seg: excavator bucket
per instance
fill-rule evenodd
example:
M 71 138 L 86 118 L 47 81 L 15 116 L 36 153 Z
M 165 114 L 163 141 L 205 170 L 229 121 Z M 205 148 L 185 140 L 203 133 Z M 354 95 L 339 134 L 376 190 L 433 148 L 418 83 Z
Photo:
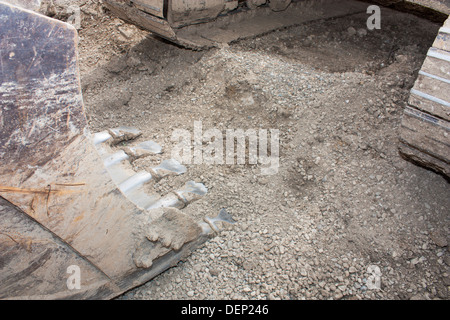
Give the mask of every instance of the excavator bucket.
M 0 1 L 0 267 L 0 299 L 109 299 L 145 282 L 172 266 L 219 230 L 217 222 L 234 222 L 224 209 L 217 217 L 196 221 L 180 209 L 206 194 L 207 190 L 203 184 L 191 181 L 168 195 L 156 195 L 147 182 L 172 174 L 183 174 L 187 169 L 172 159 L 167 159 L 149 172 L 134 172 L 130 163 L 135 157 L 161 153 L 158 143 L 148 141 L 120 151 L 117 142 L 135 139 L 141 133 L 135 128 L 115 128 L 92 134 L 87 126 L 80 84 L 77 56 L 77 31 L 70 25 Z

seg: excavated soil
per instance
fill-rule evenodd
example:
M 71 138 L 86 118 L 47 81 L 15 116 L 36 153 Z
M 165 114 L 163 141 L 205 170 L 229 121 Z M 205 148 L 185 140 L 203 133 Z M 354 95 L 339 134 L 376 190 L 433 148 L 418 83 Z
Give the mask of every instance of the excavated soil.
M 169 159 L 175 144 L 171 135 L 177 128 L 194 132 L 194 121 L 201 121 L 204 131 L 214 128 L 224 132 L 228 129 L 278 129 L 280 133 L 280 153 L 278 173 L 271 175 L 261 175 L 261 164 L 186 164 L 188 172 L 181 176 L 165 178 L 150 186 L 163 194 L 180 187 L 189 179 L 204 183 L 208 189 L 208 195 L 183 210 L 198 220 L 218 213 L 224 207 L 237 222 L 206 243 L 185 260 L 146 284 L 123 295 L 120 299 L 448 299 L 450 257 L 448 248 L 450 195 L 449 183 L 441 176 L 403 160 L 398 153 L 398 131 L 404 106 L 427 51 L 433 42 L 440 25 L 407 13 L 382 10 L 382 30 L 366 30 L 367 14 L 359 14 L 301 25 L 206 51 L 191 51 L 160 40 L 137 28 L 112 17 L 96 2 L 84 1 L 80 34 L 80 65 L 86 111 L 93 132 L 122 125 L 137 127 L 144 133 L 139 141 L 152 139 L 162 145 L 165 152 L 160 157 L 140 159 L 134 163 L 135 169 L 147 169 L 162 159 Z M 381 288 L 374 287 L 374 278 L 381 280 Z

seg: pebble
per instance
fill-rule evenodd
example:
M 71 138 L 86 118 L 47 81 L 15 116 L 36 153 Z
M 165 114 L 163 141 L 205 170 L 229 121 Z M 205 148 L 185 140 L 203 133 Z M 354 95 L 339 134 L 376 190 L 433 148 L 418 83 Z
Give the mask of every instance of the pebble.
M 220 272 L 216 269 L 210 269 L 209 271 L 212 276 L 218 276 Z
M 446 237 L 444 237 L 441 233 L 437 232 L 431 232 L 430 235 L 431 240 L 438 246 L 441 247 L 445 247 L 448 245 Z
M 358 36 L 362 37 L 367 35 L 367 29 L 363 28 L 361 28 L 357 30 L 357 32 Z
M 343 294 L 339 292 L 335 294 L 334 298 L 337 300 L 339 300 L 343 298 Z
M 355 28 L 351 27 L 350 26 L 347 30 L 348 35 L 350 36 L 354 36 L 357 32 Z

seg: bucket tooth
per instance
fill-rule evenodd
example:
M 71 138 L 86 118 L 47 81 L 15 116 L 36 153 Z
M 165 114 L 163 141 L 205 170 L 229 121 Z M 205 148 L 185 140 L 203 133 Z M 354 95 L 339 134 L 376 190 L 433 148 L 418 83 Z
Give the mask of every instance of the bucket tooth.
M 113 128 L 108 130 L 108 132 L 111 136 L 113 140 L 112 141 L 113 144 L 117 144 L 121 142 L 135 139 L 143 134 L 142 133 L 141 131 L 133 127 L 129 127 L 123 126 L 124 127 Z
M 104 164 L 106 168 L 108 168 L 130 158 L 129 157 L 123 150 L 121 150 L 111 155 L 106 156 L 104 159 Z
M 162 152 L 162 148 L 160 145 L 153 141 L 145 141 L 134 147 L 128 147 L 124 148 L 124 151 L 130 156 L 131 160 L 132 161 L 133 161 L 140 158 L 149 156 L 153 154 L 161 154 Z
M 193 181 L 188 181 L 182 189 L 168 194 L 164 197 L 160 199 L 156 202 L 146 208 L 147 210 L 164 207 L 172 207 L 181 209 L 182 208 L 206 195 L 208 190 L 202 183 L 197 183 Z
M 101 155 L 110 154 L 111 150 L 107 148 L 121 142 L 130 140 L 134 139 L 138 137 L 142 134 L 139 130 L 135 128 L 123 127 L 119 127 L 96 133 L 93 136 L 93 142 L 96 147 Z M 149 141 L 142 142 L 135 146 L 129 146 L 123 147 L 123 151 L 128 155 L 131 161 L 144 157 L 150 156 L 152 154 L 162 154 L 162 147 L 158 143 L 149 140 Z
M 103 131 L 101 132 L 95 133 L 93 136 L 93 141 L 94 145 L 97 145 L 105 142 L 113 138 L 112 137 L 107 131 Z
M 235 224 L 236 222 L 227 211 L 224 208 L 219 211 L 219 213 L 216 217 L 212 218 L 208 217 L 205 217 L 204 220 L 211 228 L 213 230 L 216 232 L 220 232 L 220 228 L 217 224 L 218 222 L 221 223 Z
M 174 208 L 181 209 L 185 207 L 185 203 L 174 193 L 170 193 L 165 196 L 153 202 L 146 207 L 146 210 L 150 210 L 160 208 L 167 208 L 169 207 Z
M 151 171 L 155 174 L 153 175 L 159 179 L 160 179 L 166 176 L 175 174 L 176 175 L 184 174 L 187 170 L 186 167 L 179 163 L 177 160 L 173 159 L 168 159 L 170 160 L 165 160 L 158 166 L 151 169 Z
M 157 207 L 168 207 L 183 208 L 188 203 L 193 201 L 187 200 L 176 192 L 163 198 L 159 195 L 150 193 L 144 185 L 152 180 L 159 180 L 166 176 L 183 174 L 187 171 L 186 167 L 182 165 L 177 161 L 173 159 L 164 160 L 160 165 L 149 169 L 149 172 L 143 171 L 136 173 L 132 168 L 130 163 L 137 158 L 152 154 L 157 154 L 162 152 L 162 148 L 155 142 L 151 141 L 146 141 L 134 147 L 130 147 L 114 152 L 110 145 L 114 140 L 109 132 L 115 131 L 117 137 L 132 136 L 141 132 L 137 129 L 126 131 L 122 129 L 113 129 L 101 132 L 94 135 L 94 143 L 102 158 L 105 166 L 109 174 L 122 193 L 132 202 L 137 206 L 142 209 Z M 191 185 L 190 189 L 194 189 Z
M 137 188 L 148 182 L 152 179 L 152 175 L 149 173 L 145 171 L 141 171 L 132 176 L 128 179 L 123 182 L 119 185 L 119 189 L 124 193 L 126 194 L 132 190 Z
M 124 126 L 110 129 L 100 132 L 93 134 L 93 140 L 94 146 L 106 142 L 111 145 L 113 144 L 117 144 L 121 142 L 135 139 L 143 133 L 137 129 L 133 127 L 128 127 Z
M 183 200 L 185 204 L 188 204 L 199 199 L 207 193 L 207 188 L 201 183 L 197 183 L 193 181 L 188 181 L 185 185 L 183 189 L 179 191 L 177 191 L 177 195 Z
M 96 146 L 104 160 L 104 164 L 113 180 L 124 195 L 138 207 L 147 210 L 159 208 L 174 208 L 181 209 L 205 195 L 207 193 L 207 189 L 203 184 L 192 181 L 188 181 L 182 189 L 170 193 L 162 197 L 149 191 L 145 185 L 152 180 L 157 180 L 173 175 L 180 175 L 187 172 L 187 168 L 175 159 L 170 159 L 162 161 L 160 165 L 149 169 L 149 172 L 143 171 L 137 173 L 133 171 L 129 163 L 136 159 L 136 152 L 142 155 L 144 152 L 156 154 L 161 153 L 162 149 L 156 142 L 148 141 L 139 144 L 135 147 L 129 147 L 111 154 L 113 149 L 110 146 L 112 138 L 108 138 L 110 130 L 98 133 L 94 135 L 94 141 L 101 141 L 106 143 L 97 143 Z M 134 133 L 141 132 L 137 129 L 134 129 Z

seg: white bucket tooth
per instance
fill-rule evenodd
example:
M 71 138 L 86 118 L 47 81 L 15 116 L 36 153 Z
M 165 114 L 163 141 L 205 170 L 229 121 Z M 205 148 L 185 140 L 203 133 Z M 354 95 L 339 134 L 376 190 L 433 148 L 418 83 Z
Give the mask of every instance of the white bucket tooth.
M 188 181 L 185 185 L 185 190 L 184 188 L 183 192 L 188 193 L 194 193 L 202 196 L 206 194 L 208 190 L 207 189 L 202 183 L 197 183 L 194 181 Z
M 235 224 L 236 222 L 227 211 L 224 208 L 220 210 L 218 215 L 217 216 L 213 218 L 209 217 L 204 217 L 204 221 L 208 223 L 212 229 L 216 232 L 217 232 L 221 231 L 217 224 L 217 222 L 223 222 L 231 224 Z
M 185 185 L 183 189 L 176 192 L 176 193 L 183 201 L 186 205 L 196 200 L 197 200 L 206 194 L 208 190 L 207 189 L 202 183 L 197 183 L 194 181 L 188 181 Z
M 119 189 L 125 194 L 132 190 L 141 186 L 146 183 L 152 179 L 152 175 L 149 173 L 145 171 L 141 171 L 132 176 L 123 182 L 119 185 Z
M 154 173 L 160 177 L 163 177 L 170 174 L 177 174 L 177 175 L 185 173 L 187 171 L 186 167 L 181 164 L 177 161 L 173 159 L 168 159 L 170 160 L 165 160 L 158 166 L 154 168 L 153 169 Z
M 123 127 L 113 128 L 108 130 L 108 132 L 111 136 L 113 139 L 113 143 L 117 144 L 123 141 L 130 140 L 134 139 L 140 136 L 142 133 L 141 131 L 135 128 L 131 127 L 121 126 Z
M 162 148 L 160 145 L 153 141 L 146 141 L 141 143 L 136 147 L 145 150 L 146 150 L 152 153 L 159 154 L 162 152 Z
M 146 157 L 152 154 L 161 154 L 162 152 L 162 148 L 160 145 L 153 141 L 146 141 L 134 147 L 128 147 L 124 149 L 126 153 L 130 155 L 134 161 L 135 160 L 144 157 Z
M 102 131 L 104 132 L 99 132 L 94 134 L 93 137 L 93 141 L 94 145 L 99 145 L 97 144 L 103 143 L 109 140 L 110 139 L 112 139 L 112 136 L 106 131 Z
M 162 152 L 162 147 L 154 141 L 145 141 L 133 147 L 128 147 L 111 154 L 112 150 L 110 145 L 123 141 L 135 138 L 141 134 L 138 129 L 126 127 L 120 127 L 94 134 L 94 143 L 96 147 L 103 159 L 104 164 L 111 177 L 123 194 L 127 196 L 130 200 L 138 206 L 147 210 L 156 208 L 165 207 L 183 208 L 190 203 L 198 199 L 207 193 L 207 189 L 203 184 L 192 181 L 187 182 L 182 189 L 170 193 L 163 197 L 156 194 L 148 194 L 143 186 L 153 179 L 158 179 L 170 175 L 178 175 L 183 174 L 187 171 L 186 167 L 174 159 L 163 160 L 158 166 L 149 169 L 149 172 L 143 171 L 136 173 L 127 162 L 131 162 L 136 159 L 151 154 L 149 153 L 158 154 Z
M 171 193 L 160 199 L 150 204 L 145 208 L 148 210 L 155 209 L 165 207 L 171 207 L 181 209 L 185 207 L 185 203 L 180 199 L 179 199 L 177 195 L 173 193 Z
M 113 165 L 112 165 L 107 168 L 107 170 L 115 184 L 118 186 L 124 182 L 129 179 L 134 175 L 136 174 L 132 169 L 128 168 L 121 163 L 117 163 Z
M 129 156 L 122 150 L 121 150 L 117 152 L 104 158 L 104 164 L 106 168 L 108 168 L 122 161 L 129 159 Z
M 182 208 L 194 201 L 199 199 L 207 193 L 207 188 L 201 183 L 197 183 L 193 181 L 188 181 L 182 189 L 175 192 L 171 193 L 160 199 L 156 202 L 146 208 L 147 209 L 153 209 L 163 207 L 169 207 Z

